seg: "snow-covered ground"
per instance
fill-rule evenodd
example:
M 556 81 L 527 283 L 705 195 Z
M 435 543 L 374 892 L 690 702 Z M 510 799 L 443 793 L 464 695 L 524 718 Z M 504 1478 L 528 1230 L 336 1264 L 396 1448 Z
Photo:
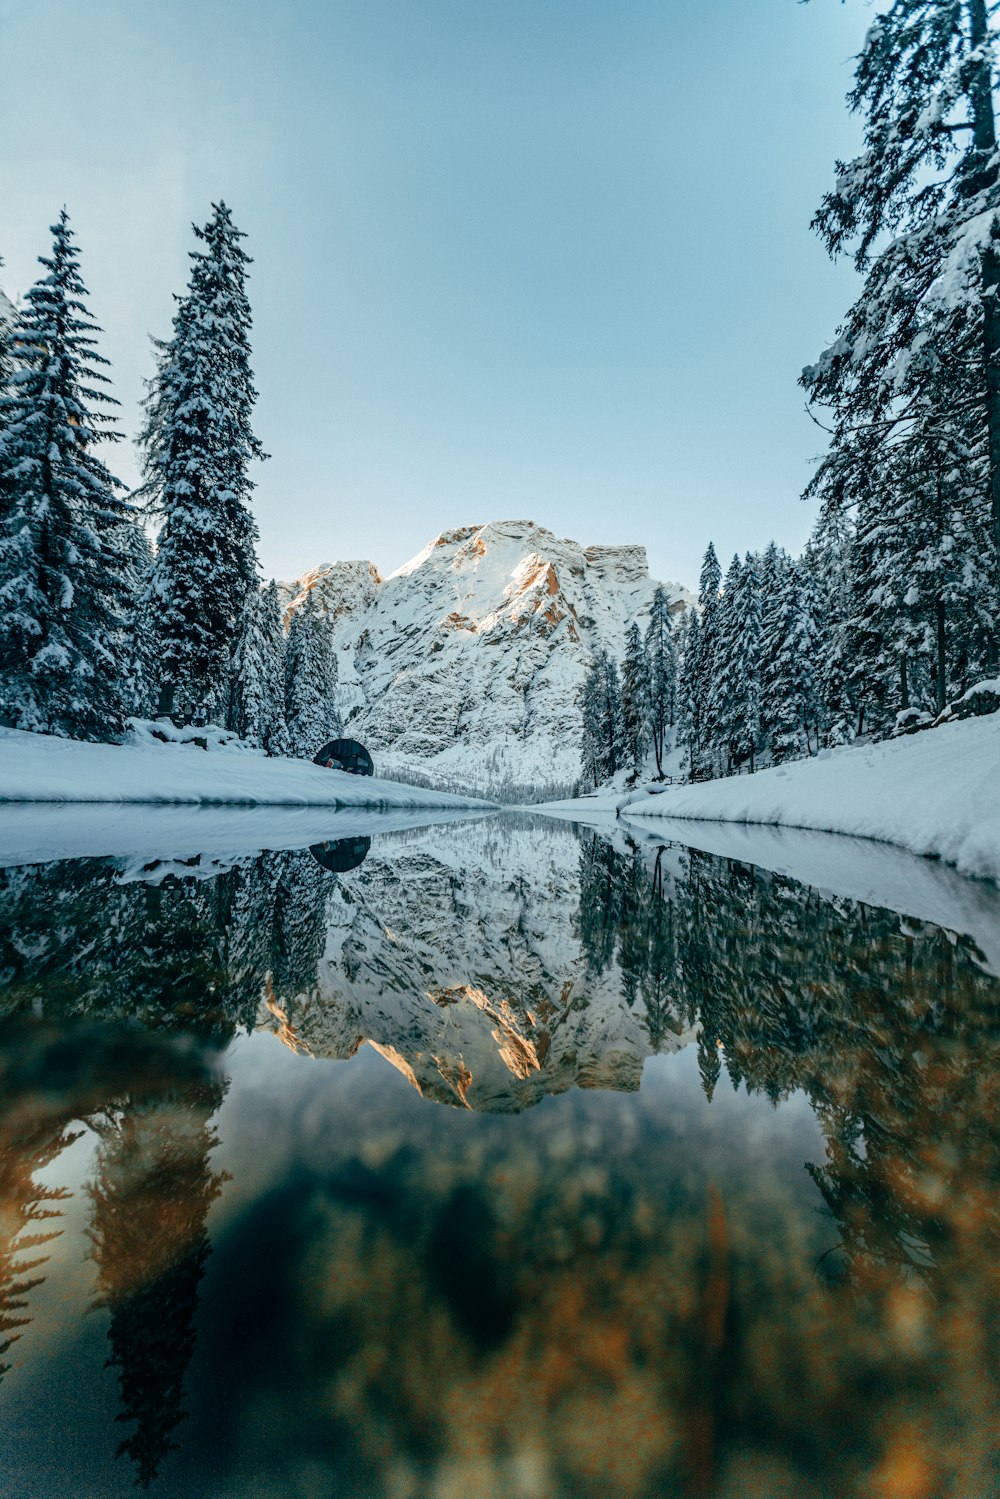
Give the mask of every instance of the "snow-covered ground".
M 948 724 L 911 737 L 839 750 L 748 775 L 688 786 L 647 786 L 628 794 L 607 794 L 548 804 L 534 809 L 593 821 L 618 815 L 630 819 L 673 819 L 773 825 L 840 833 L 894 844 L 917 854 L 941 858 L 969 875 L 1000 880 L 1000 714 Z
M 471 798 L 441 793 L 373 777 L 358 777 L 303 761 L 216 750 L 210 753 L 192 744 L 131 743 L 122 745 L 94 744 L 0 728 L 0 802 L 165 803 L 263 805 L 306 807 L 453 809 L 488 806 Z

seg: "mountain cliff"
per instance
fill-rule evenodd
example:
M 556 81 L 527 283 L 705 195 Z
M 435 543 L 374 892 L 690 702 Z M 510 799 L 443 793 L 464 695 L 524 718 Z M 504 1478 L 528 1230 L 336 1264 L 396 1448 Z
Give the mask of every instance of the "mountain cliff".
M 505 521 L 444 531 L 416 557 L 385 579 L 370 562 L 339 562 L 320 566 L 284 588 L 289 614 L 311 593 L 333 626 L 337 652 L 340 708 L 348 732 L 365 742 L 375 756 L 379 773 L 511 800 L 568 789 L 578 775 L 580 730 L 579 697 L 590 653 L 601 646 L 620 659 L 628 626 L 635 619 L 643 629 L 655 586 L 642 546 L 582 547 L 528 521 Z M 691 598 L 678 584 L 664 584 L 676 608 Z

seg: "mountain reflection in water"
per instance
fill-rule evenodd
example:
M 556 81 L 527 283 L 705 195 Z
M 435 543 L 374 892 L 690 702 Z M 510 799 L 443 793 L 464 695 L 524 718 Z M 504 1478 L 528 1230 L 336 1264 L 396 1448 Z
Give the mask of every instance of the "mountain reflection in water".
M 1000 1489 L 996 1412 L 1000 1390 L 1000 984 L 972 940 L 732 860 L 509 817 L 228 860 L 70 861 L 0 870 L 0 1464 L 17 1494 L 115 1497 L 137 1485 L 165 1495 L 771 1495 L 975 1499 Z

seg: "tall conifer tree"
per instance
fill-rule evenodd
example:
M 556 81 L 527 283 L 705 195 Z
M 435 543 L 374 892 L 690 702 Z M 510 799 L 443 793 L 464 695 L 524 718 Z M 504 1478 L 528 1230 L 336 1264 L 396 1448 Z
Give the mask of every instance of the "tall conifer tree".
M 720 597 L 721 569 L 714 545 L 710 542 L 705 552 L 699 582 L 699 599 L 700 623 L 696 665 L 697 676 L 691 687 L 697 700 L 698 739 L 690 746 L 691 770 L 707 770 L 711 775 L 716 769 L 715 747 L 719 736 L 719 728 L 714 710 L 718 639 L 722 606 Z
M 627 633 L 621 680 L 622 719 L 623 723 L 623 759 L 633 781 L 638 780 L 643 770 L 651 739 L 651 688 L 649 664 L 637 624 L 633 622 Z
M 256 526 L 249 508 L 253 485 L 248 473 L 251 461 L 266 457 L 250 423 L 256 394 L 250 363 L 251 314 L 245 288 L 248 258 L 227 206 L 219 202 L 205 228 L 193 227 L 201 248 L 192 252 L 193 265 L 187 293 L 179 300 L 170 341 L 160 346 L 159 364 L 147 400 L 147 419 L 141 438 L 145 469 L 144 497 L 161 525 L 148 589 L 149 611 L 160 669 L 160 712 L 171 712 L 177 691 L 214 702 L 223 697 L 225 665 L 250 591 L 257 587 Z
M 649 687 L 649 724 L 658 777 L 662 777 L 668 729 L 673 727 L 676 716 L 677 682 L 677 656 L 673 635 L 670 609 L 665 590 L 657 584 L 651 607 L 650 618 L 645 637 L 645 652 L 648 665 Z
M 15 327 L 17 373 L 0 398 L 0 719 L 20 728 L 94 739 L 104 738 L 122 727 L 125 629 L 135 599 L 135 523 L 131 506 L 118 494 L 122 487 L 96 455 L 100 442 L 117 440 L 109 407 L 117 404 L 107 391 L 106 361 L 96 350 L 98 328 L 90 319 L 68 214 L 64 209 L 54 227 L 51 256 L 39 258 L 46 273 L 29 291 Z
M 829 507 L 849 509 L 865 501 L 879 512 L 893 499 L 899 450 L 908 450 L 910 466 L 931 472 L 957 442 L 979 473 L 975 489 L 959 484 L 947 496 L 951 508 L 986 504 L 995 600 L 1000 581 L 1000 169 L 994 111 L 995 31 L 990 27 L 987 0 L 892 0 L 873 21 L 858 60 L 849 105 L 864 121 L 864 146 L 854 161 L 837 163 L 837 184 L 826 196 L 814 222 L 833 256 L 852 248 L 865 285 L 833 344 L 802 377 L 811 398 L 833 414 L 834 434 L 829 452 L 810 488 Z

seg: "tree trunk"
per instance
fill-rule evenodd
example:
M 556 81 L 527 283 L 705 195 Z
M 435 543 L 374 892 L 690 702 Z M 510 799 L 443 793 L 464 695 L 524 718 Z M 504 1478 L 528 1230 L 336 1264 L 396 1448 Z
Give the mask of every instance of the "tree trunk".
M 905 653 L 900 657 L 900 705 L 902 710 L 907 710 L 911 707 L 908 682 L 907 659 Z
M 158 701 L 154 717 L 169 717 L 173 714 L 174 708 L 175 684 L 172 680 L 163 680 L 160 684 Z
M 984 253 L 981 266 L 981 282 L 983 306 L 983 353 L 985 374 L 991 513 L 998 574 L 1000 580 L 1000 260 L 994 239 Z M 991 81 L 986 0 L 968 0 L 971 45 L 975 49 L 982 48 L 984 55 L 974 72 L 969 91 L 974 131 L 974 148 L 982 168 L 986 167 L 996 150 L 996 131 Z

